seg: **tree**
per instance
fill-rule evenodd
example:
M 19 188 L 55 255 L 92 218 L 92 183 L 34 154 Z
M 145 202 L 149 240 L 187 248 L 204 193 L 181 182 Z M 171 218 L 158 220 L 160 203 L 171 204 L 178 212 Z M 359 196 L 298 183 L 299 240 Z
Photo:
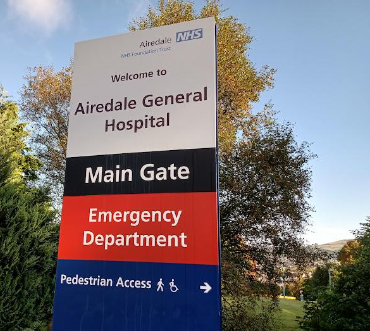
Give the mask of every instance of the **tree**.
M 191 2 L 177 1 L 159 1 L 157 8 L 150 8 L 147 14 L 131 24 L 130 29 L 134 31 L 201 18 L 213 16 L 216 20 L 218 29 L 217 41 L 218 57 L 218 106 L 220 157 L 220 200 L 223 280 L 224 330 L 252 330 L 254 326 L 258 329 L 269 330 L 273 327 L 271 315 L 265 313 L 274 309 L 274 304 L 269 303 L 258 313 L 256 301 L 258 295 L 268 293 L 274 297 L 280 292 L 276 284 L 280 277 L 279 267 L 281 259 L 294 259 L 297 263 L 305 264 L 308 253 L 298 235 L 303 234 L 311 210 L 306 200 L 309 196 L 311 175 L 308 164 L 313 155 L 309 152 L 307 144 L 296 145 L 291 127 L 275 125 L 268 107 L 261 113 L 253 115 L 252 110 L 253 103 L 259 100 L 260 92 L 272 87 L 274 70 L 266 66 L 259 71 L 252 65 L 247 55 L 248 47 L 252 40 L 245 26 L 232 17 L 223 17 L 218 1 L 208 1 L 197 15 Z M 249 323 L 251 315 L 254 323 Z
M 307 225 L 311 208 L 307 200 L 310 195 L 311 171 L 307 163 L 315 156 L 309 151 L 309 146 L 305 143 L 298 145 L 295 141 L 291 125 L 280 125 L 276 123 L 260 129 L 259 134 L 248 141 L 241 141 L 225 161 L 220 163 L 220 182 L 221 186 L 220 201 L 221 225 L 221 236 L 223 252 L 227 256 L 232 255 L 237 264 L 245 255 L 248 259 L 256 262 L 258 276 L 269 281 L 273 289 L 282 276 L 281 271 L 281 263 L 295 262 L 298 266 L 306 264 L 307 257 L 311 256 L 307 250 L 301 237 Z
M 317 299 L 320 293 L 328 288 L 329 284 L 329 269 L 335 270 L 333 264 L 325 264 L 317 266 L 311 277 L 305 281 L 304 286 L 304 292 L 306 299 L 313 301 Z
M 315 252 L 308 250 L 300 236 L 304 233 L 311 208 L 306 200 L 310 194 L 311 173 L 308 163 L 314 155 L 309 151 L 309 146 L 305 143 L 298 145 L 295 140 L 292 128 L 289 124 L 284 125 L 274 124 L 263 127 L 247 141 L 238 142 L 235 149 L 220 164 L 220 206 L 221 228 L 223 304 L 226 312 L 232 311 L 242 313 L 240 306 L 245 300 L 246 296 L 254 301 L 261 295 L 276 298 L 280 291 L 277 284 L 288 275 L 283 273 L 281 265 L 295 265 L 297 269 L 306 265 L 308 260 L 315 258 Z M 237 325 L 233 324 L 230 330 L 250 330 L 240 322 L 241 316 Z M 271 312 L 267 316 L 271 318 L 271 313 L 277 305 L 273 300 L 267 310 Z M 230 295 L 234 301 L 232 305 L 228 307 Z M 259 329 L 270 330 L 265 325 Z
M 362 229 L 358 232 L 359 236 L 356 238 L 360 245 L 357 250 L 353 263 L 347 263 L 339 267 L 339 273 L 334 284 L 333 289 L 328 289 L 320 293 L 316 302 L 307 303 L 305 306 L 305 314 L 303 319 L 300 324 L 303 329 L 309 331 L 341 331 L 345 330 L 362 331 L 370 329 L 370 225 L 370 217 L 368 217 L 366 223 L 362 225 Z
M 17 180 L 22 176 L 27 181 L 33 181 L 36 177 L 36 172 L 41 164 L 34 156 L 30 154 L 25 142 L 25 140 L 28 134 L 25 130 L 26 123 L 19 123 L 18 118 L 18 109 L 15 103 L 9 101 L 3 88 L 0 84 L 0 130 L 1 134 L 0 139 L 0 148 L 2 148 L 3 153 L 6 153 L 6 157 L 0 159 L 1 166 L 8 167 L 13 166 L 11 175 L 10 175 L 13 180 Z
M 0 98 L 0 155 L 0 329 L 12 331 L 30 328 L 34 330 L 46 330 L 48 319 L 51 315 L 54 286 L 54 279 L 56 263 L 58 225 L 54 223 L 54 213 L 45 191 L 32 187 L 31 182 L 36 179 L 36 171 L 39 163 L 27 154 L 25 140 L 28 133 L 24 130 L 25 124 L 18 122 L 17 108 L 15 104 L 4 98 Z
M 232 149 L 238 135 L 248 138 L 252 132 L 256 131 L 258 124 L 269 121 L 269 107 L 267 106 L 264 111 L 256 115 L 252 114 L 252 105 L 259 100 L 260 93 L 269 88 L 273 87 L 273 75 L 275 71 L 266 65 L 261 70 L 257 70 L 247 56 L 247 52 L 252 39 L 247 28 L 232 16 L 223 17 L 218 0 L 208 1 L 198 15 L 195 11 L 192 3 L 180 0 L 166 1 L 160 0 L 156 8 L 150 8 L 145 16 L 133 22 L 130 26 L 131 31 L 140 30 L 208 17 L 215 17 L 217 25 L 217 46 L 218 102 L 219 136 L 221 154 Z
M 71 89 L 72 65 L 62 68 L 59 72 L 55 72 L 53 66 L 45 67 L 39 66 L 34 68 L 30 68 L 28 74 L 25 78 L 27 83 L 23 85 L 21 92 L 21 101 L 20 105 L 23 118 L 28 122 L 31 129 L 31 135 L 33 147 L 35 148 L 36 154 L 43 164 L 44 176 L 45 182 L 52 188 L 54 193 L 60 198 L 64 181 L 64 176 L 67 141 L 69 108 Z
M 360 245 L 358 241 L 354 240 L 350 240 L 345 244 L 339 252 L 337 258 L 338 261 L 342 264 L 353 263 L 355 258 L 356 253 Z

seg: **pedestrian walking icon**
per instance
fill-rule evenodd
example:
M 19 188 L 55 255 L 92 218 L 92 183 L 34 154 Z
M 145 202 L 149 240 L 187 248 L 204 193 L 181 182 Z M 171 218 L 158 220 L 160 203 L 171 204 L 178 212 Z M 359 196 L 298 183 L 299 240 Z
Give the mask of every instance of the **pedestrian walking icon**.
M 173 278 L 169 284 L 171 293 L 172 292 L 175 293 L 179 291 L 179 288 L 175 285 L 174 280 Z
M 164 289 L 164 284 L 162 280 L 162 279 L 161 277 L 157 284 L 157 291 L 162 291 L 163 293 Z

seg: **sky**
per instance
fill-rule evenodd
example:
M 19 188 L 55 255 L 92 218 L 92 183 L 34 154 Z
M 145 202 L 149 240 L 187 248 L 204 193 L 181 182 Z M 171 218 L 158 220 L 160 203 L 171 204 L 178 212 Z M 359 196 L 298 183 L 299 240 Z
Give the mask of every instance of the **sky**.
M 221 3 L 225 11 L 223 15 L 233 15 L 250 29 L 250 34 L 255 38 L 247 55 L 257 68 L 267 65 L 277 69 L 274 89 L 262 93 L 260 102 L 254 106 L 259 111 L 267 101 L 273 103 L 280 122 L 290 122 L 294 124 L 297 142 L 311 142 L 311 149 L 318 157 L 311 162 L 313 175 L 311 204 L 316 209 L 311 218 L 312 225 L 306 237 L 309 243 L 324 243 L 353 237 L 350 231 L 357 228 L 370 214 L 370 128 L 370 108 L 368 100 L 370 93 L 370 0 L 225 0 Z M 0 0 L 0 82 L 12 97 L 17 101 L 28 68 L 40 65 L 54 65 L 56 70 L 68 65 L 73 54 L 74 42 L 128 32 L 127 25 L 133 19 L 144 15 L 149 5 L 155 5 L 156 1 L 144 0 Z M 204 2 L 196 0 L 195 7 L 200 8 Z

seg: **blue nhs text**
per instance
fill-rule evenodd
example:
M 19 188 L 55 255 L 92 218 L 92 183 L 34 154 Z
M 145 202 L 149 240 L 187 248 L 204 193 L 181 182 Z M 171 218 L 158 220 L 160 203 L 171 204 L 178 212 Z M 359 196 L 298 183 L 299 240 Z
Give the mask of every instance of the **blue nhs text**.
M 195 29 L 186 31 L 178 32 L 176 34 L 176 42 L 188 41 L 190 40 L 203 38 L 203 30 L 202 28 L 199 28 Z

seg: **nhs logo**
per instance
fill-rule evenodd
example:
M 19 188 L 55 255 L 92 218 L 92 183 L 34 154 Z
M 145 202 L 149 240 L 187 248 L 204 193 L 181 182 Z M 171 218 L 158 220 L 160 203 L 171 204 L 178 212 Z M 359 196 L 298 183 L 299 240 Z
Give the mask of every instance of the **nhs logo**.
M 203 31 L 202 27 L 201 28 L 191 30 L 179 32 L 176 33 L 176 42 L 188 41 L 190 40 L 203 38 Z

